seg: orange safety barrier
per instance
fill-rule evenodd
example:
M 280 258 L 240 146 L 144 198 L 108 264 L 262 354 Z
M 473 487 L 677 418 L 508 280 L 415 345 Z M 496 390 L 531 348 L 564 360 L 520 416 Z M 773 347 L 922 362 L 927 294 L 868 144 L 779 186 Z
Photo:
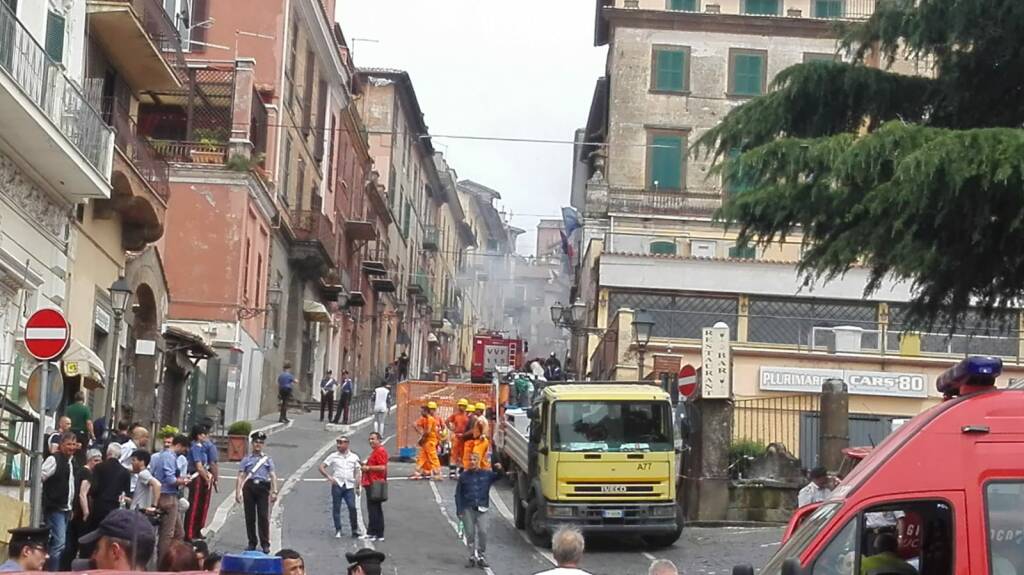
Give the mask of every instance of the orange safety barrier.
M 492 411 L 497 404 L 497 392 L 493 384 L 475 384 L 471 383 L 408 380 L 399 383 L 396 392 L 396 412 L 397 448 L 416 448 L 419 438 L 415 430 L 415 422 L 420 416 L 422 405 L 433 400 L 438 406 L 436 415 L 443 421 L 453 414 L 459 399 L 465 398 L 472 403 L 482 402 Z

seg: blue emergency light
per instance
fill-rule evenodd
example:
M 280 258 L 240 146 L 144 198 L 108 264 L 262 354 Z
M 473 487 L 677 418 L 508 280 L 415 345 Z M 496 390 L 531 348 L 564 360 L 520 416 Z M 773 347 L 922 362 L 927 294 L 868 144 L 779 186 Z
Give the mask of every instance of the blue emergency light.
M 944 372 L 936 379 L 936 385 L 939 392 L 946 396 L 957 396 L 965 386 L 993 386 L 997 377 L 1002 373 L 1002 361 L 999 357 L 987 356 L 972 356 L 966 358 Z

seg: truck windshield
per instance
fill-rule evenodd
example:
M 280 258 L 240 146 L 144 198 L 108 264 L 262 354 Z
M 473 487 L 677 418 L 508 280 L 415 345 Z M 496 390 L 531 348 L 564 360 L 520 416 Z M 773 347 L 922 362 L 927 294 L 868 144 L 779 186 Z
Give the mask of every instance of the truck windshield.
M 782 565 L 788 558 L 799 558 L 808 545 L 812 542 L 817 534 L 832 518 L 841 507 L 839 503 L 824 504 L 808 517 L 800 527 L 796 529 L 792 536 L 779 550 L 760 573 L 762 575 L 780 575 Z
M 647 401 L 560 401 L 554 404 L 552 439 L 554 451 L 596 451 L 619 452 L 642 451 L 668 451 L 673 449 L 670 406 L 668 402 Z

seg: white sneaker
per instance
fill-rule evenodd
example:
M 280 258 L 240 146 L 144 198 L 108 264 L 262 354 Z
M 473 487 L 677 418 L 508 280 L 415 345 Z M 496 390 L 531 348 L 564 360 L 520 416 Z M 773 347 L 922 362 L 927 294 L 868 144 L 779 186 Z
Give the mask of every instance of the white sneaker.
M 364 540 L 371 541 L 375 539 L 375 537 L 371 535 L 367 534 L 363 534 L 358 538 Z
M 336 531 L 334 538 L 339 539 L 342 537 L 342 533 L 340 530 Z

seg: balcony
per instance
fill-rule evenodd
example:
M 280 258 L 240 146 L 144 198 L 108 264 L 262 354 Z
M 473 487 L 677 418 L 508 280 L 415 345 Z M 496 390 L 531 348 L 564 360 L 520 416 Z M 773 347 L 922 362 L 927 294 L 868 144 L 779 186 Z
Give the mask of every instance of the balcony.
M 110 174 L 113 144 L 113 133 L 73 81 L 63 74 L 61 65 L 50 59 L 43 48 L 14 15 L 5 3 L 0 2 L 0 124 L 3 128 L 0 138 L 19 164 L 26 165 L 69 203 L 110 197 Z
M 384 275 L 370 278 L 370 284 L 374 291 L 378 293 L 393 293 L 397 291 L 397 287 L 393 279 Z
M 433 329 L 439 329 L 443 327 L 445 318 L 443 308 L 436 306 L 432 309 L 431 315 L 430 326 Z
M 376 239 L 376 230 L 373 224 L 369 221 L 362 219 L 350 219 L 345 221 L 345 232 L 347 241 L 369 241 Z
M 694 194 L 683 191 L 648 190 L 640 189 L 612 188 L 608 191 L 607 202 L 607 211 L 613 213 L 643 215 L 690 216 L 708 217 L 712 216 L 722 203 L 719 195 Z
M 189 67 L 183 87 L 153 94 L 154 103 L 140 106 L 140 124 L 144 126 L 154 148 L 168 161 L 174 163 L 224 166 L 237 171 L 253 171 L 262 176 L 265 162 L 268 122 L 268 112 L 259 93 L 255 90 L 252 63 L 243 61 L 235 63 L 213 63 Z
M 668 3 L 664 0 L 616 0 L 606 3 L 618 8 L 624 8 L 678 12 L 733 15 L 782 16 L 792 18 L 837 19 L 857 20 L 869 18 L 875 9 L 876 0 L 692 0 L 678 0 Z
M 315 270 L 319 273 L 327 273 L 322 271 L 324 267 L 330 268 L 337 264 L 336 255 L 338 240 L 331 221 L 324 214 L 317 210 L 295 210 L 288 213 L 289 220 L 288 225 L 293 241 L 290 257 L 292 261 L 309 270 Z
M 426 251 L 430 251 L 437 252 L 439 249 L 439 229 L 435 226 L 426 226 L 424 229 L 424 234 L 422 244 L 423 249 Z
M 362 261 L 362 271 L 369 276 L 383 276 L 387 274 L 387 245 L 381 238 L 367 243 Z
M 166 11 L 158 0 L 87 0 L 89 35 L 96 40 L 127 83 L 137 92 L 178 88 L 182 83 L 174 68 L 184 70 L 185 62 L 179 35 Z
M 455 306 L 451 306 L 444 309 L 444 318 L 454 325 L 461 325 L 463 322 L 463 316 L 461 307 Z
M 110 209 L 120 214 L 123 227 L 122 243 L 125 250 L 137 251 L 146 245 L 159 239 L 163 234 L 164 220 L 169 193 L 169 165 L 153 147 L 147 138 L 139 134 L 135 122 L 124 108 L 110 100 L 105 106 L 105 114 L 115 131 L 115 152 L 112 171 L 112 193 L 110 202 L 97 203 L 97 215 L 102 218 Z
M 349 308 L 356 307 L 363 307 L 366 305 L 366 301 L 365 297 L 361 291 L 350 291 L 345 305 Z

